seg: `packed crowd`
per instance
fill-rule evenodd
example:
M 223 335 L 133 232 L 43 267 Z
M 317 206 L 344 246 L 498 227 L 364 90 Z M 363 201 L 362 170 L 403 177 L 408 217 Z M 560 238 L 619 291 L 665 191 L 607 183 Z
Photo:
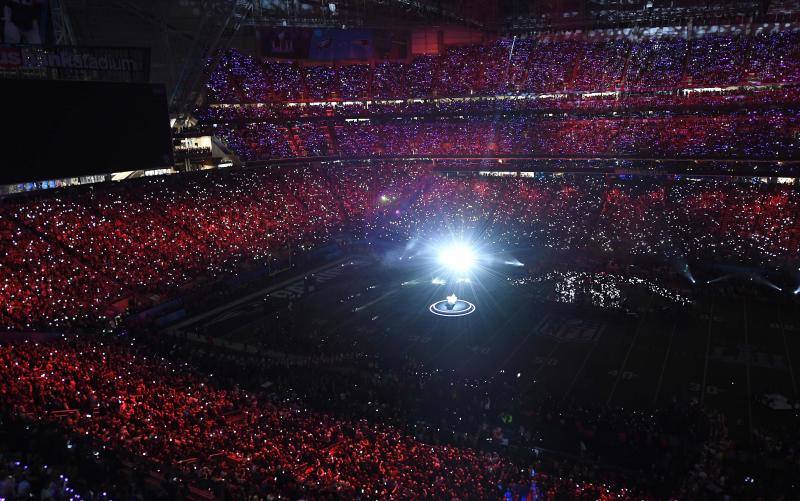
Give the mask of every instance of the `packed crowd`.
M 319 317 L 306 315 L 300 299 L 298 308 L 279 308 L 275 317 L 265 313 L 264 321 L 247 326 L 253 332 L 245 350 L 221 345 L 217 328 L 209 326 L 206 335 L 152 336 L 169 359 L 179 359 L 223 379 L 252 388 L 262 387 L 262 381 L 269 381 L 269 391 L 295 399 L 324 412 L 349 417 L 371 416 L 375 420 L 407 427 L 422 442 L 503 451 L 536 473 L 533 484 L 523 486 L 546 499 L 601 499 L 604 495 L 619 496 L 627 489 L 629 498 L 687 499 L 761 496 L 790 499 L 797 488 L 788 472 L 796 470 L 795 429 L 757 429 L 755 441 L 747 441 L 747 428 L 742 422 L 726 424 L 723 416 L 678 394 L 658 409 L 633 409 L 601 406 L 566 398 L 544 381 L 537 383 L 510 370 L 478 375 L 465 375 L 429 366 L 424 348 L 416 357 L 412 349 L 401 356 L 376 356 L 394 334 L 377 322 L 351 329 L 325 328 Z M 356 275 L 347 280 L 356 290 L 373 282 Z M 649 284 L 650 291 L 680 301 L 673 292 Z
M 552 286 L 540 288 L 547 298 L 558 302 L 570 304 L 589 304 L 600 308 L 613 309 L 621 309 L 627 301 L 628 290 L 635 292 L 647 291 L 671 304 L 685 306 L 690 305 L 692 301 L 687 297 L 666 287 L 642 277 L 621 275 L 604 272 L 595 273 L 574 271 L 560 271 L 556 270 L 539 276 L 529 276 L 521 278 L 509 278 L 511 283 L 518 286 L 525 286 L 535 284 L 546 284 Z
M 46 342 L 8 342 L 0 346 L 0 410 L 24 418 L 21 441 L 30 427 L 62 435 L 68 446 L 81 441 L 89 458 L 102 454 L 105 461 L 134 466 L 140 476 L 134 485 L 158 480 L 166 490 L 209 489 L 222 498 L 262 498 L 279 495 L 317 499 L 335 497 L 404 499 L 410 497 L 502 499 L 654 499 L 748 492 L 738 473 L 751 465 L 750 474 L 764 473 L 747 455 L 758 449 L 734 445 L 720 416 L 693 405 L 677 405 L 649 412 L 587 406 L 539 390 L 534 397 L 516 375 L 502 373 L 483 379 L 461 378 L 447 372 L 430 370 L 409 360 L 403 366 L 373 366 L 368 372 L 314 367 L 290 371 L 250 355 L 213 348 L 198 349 L 196 344 L 162 335 L 133 339 L 85 335 Z M 70 477 L 99 496 L 101 486 L 115 499 L 126 482 L 93 474 L 84 466 L 71 468 Z M 760 457 L 783 461 L 792 447 L 764 429 L 758 439 L 769 443 Z M 16 489 L 21 480 L 38 478 L 11 464 Z M 57 479 L 45 468 L 42 474 L 62 490 L 66 475 Z M 760 492 L 779 492 L 789 484 L 782 480 L 773 488 L 759 486 Z M 275 383 L 267 393 L 260 383 L 266 378 Z M 311 319 L 302 319 L 297 327 L 304 328 Z M 309 336 L 301 345 L 320 341 Z
M 530 475 L 498 455 L 453 446 L 424 444 L 396 428 L 316 413 L 287 403 L 274 402 L 240 390 L 222 388 L 184 366 L 138 352 L 127 344 L 102 343 L 71 339 L 53 344 L 17 343 L 0 346 L 2 381 L 0 399 L 15 415 L 27 415 L 38 421 L 62 420 L 74 435 L 92 437 L 98 446 L 107 447 L 130 457 L 162 467 L 187 480 L 223 486 L 238 499 L 252 494 L 324 497 L 335 495 L 350 498 L 454 498 L 468 492 L 477 499 L 499 499 L 507 488 L 530 489 Z M 75 411 L 66 417 L 54 417 L 60 411 Z
M 525 114 L 566 117 L 573 115 L 624 113 L 628 114 L 671 111 L 680 114 L 696 114 L 735 110 L 742 107 L 761 108 L 794 106 L 800 94 L 800 86 L 791 85 L 721 88 L 698 90 L 684 89 L 674 92 L 651 91 L 647 92 L 633 92 L 530 94 L 501 96 L 477 96 L 468 98 L 416 99 L 373 101 L 339 101 L 304 103 L 279 103 L 211 104 L 195 112 L 211 133 L 215 126 L 228 123 L 308 121 L 355 119 L 361 118 L 380 119 L 395 117 L 427 117 L 461 115 Z
M 481 232 L 481 239 L 501 248 L 526 246 L 637 257 L 674 257 L 779 266 L 795 262 L 800 242 L 800 200 L 793 186 L 747 181 L 677 179 L 670 181 L 642 178 L 544 175 L 534 178 L 456 178 L 437 175 L 424 163 L 373 163 L 362 165 L 340 165 L 333 169 L 306 166 L 241 170 L 159 178 L 5 200 L 0 212 L 0 234 L 7 243 L 0 256 L 0 312 L 4 328 L 25 330 L 66 326 L 116 316 L 112 304 L 120 298 L 159 302 L 185 288 L 239 268 L 244 263 L 265 263 L 287 249 L 298 253 L 332 241 L 338 235 L 400 240 L 437 234 L 454 225 Z
M 448 48 L 439 56 L 418 56 L 408 63 L 386 62 L 375 64 L 307 66 L 291 62 L 264 61 L 236 52 L 229 53 L 212 73 L 208 87 L 211 101 L 217 103 L 258 103 L 306 100 L 344 99 L 395 99 L 573 91 L 603 92 L 623 88 L 631 90 L 672 90 L 680 86 L 695 87 L 797 82 L 800 69 L 795 53 L 800 43 L 800 35 L 789 30 L 777 33 L 743 34 L 712 34 L 691 39 L 668 37 L 647 38 L 635 41 L 630 39 L 545 37 L 524 39 L 502 39 L 482 45 Z
M 407 359 L 403 366 L 369 365 L 369 371 L 345 370 L 351 362 L 327 369 L 315 365 L 288 370 L 260 358 L 159 334 L 135 339 L 90 336 L 68 337 L 49 343 L 7 342 L 0 346 L 0 410 L 25 419 L 40 431 L 49 427 L 65 435 L 68 445 L 82 439 L 90 456 L 100 451 L 105 460 L 134 464 L 139 472 L 185 491 L 188 486 L 211 490 L 218 496 L 240 499 L 281 495 L 314 499 L 335 497 L 403 499 L 413 497 L 500 499 L 638 499 L 705 498 L 726 494 L 747 497 L 756 492 L 776 494 L 796 491 L 785 472 L 797 469 L 793 442 L 772 430 L 757 430 L 757 444 L 736 442 L 722 416 L 693 404 L 678 404 L 647 412 L 566 402 L 558 395 L 521 383 L 518 375 L 499 373 L 484 379 L 464 378 Z M 328 332 L 296 338 L 314 320 L 298 315 L 299 322 L 287 337 L 312 352 Z M 75 467 L 68 477 L 98 492 L 103 476 L 86 480 L 86 471 Z M 28 475 L 12 464 L 15 489 Z M 120 483 L 104 486 L 115 499 Z M 266 378 L 274 383 L 266 392 L 261 384 Z M 337 346 L 326 344 L 326 352 L 335 353 Z M 747 479 L 758 478 L 755 491 Z
M 4 402 L 0 407 L 0 438 L 2 442 L 0 449 L 0 499 L 9 500 L 74 501 L 104 501 L 117 498 L 117 494 L 133 494 L 137 489 L 130 490 L 126 487 L 127 479 L 113 470 L 116 464 L 101 464 L 98 457 L 81 448 L 71 431 L 60 430 L 48 425 L 40 426 L 23 417 L 7 413 L 7 406 Z M 113 490 L 114 496 L 109 495 Z
M 381 121 L 370 120 L 350 121 L 306 122 L 295 126 L 266 123 L 228 124 L 217 131 L 240 158 L 248 161 L 303 157 L 377 158 L 384 157 L 475 157 L 515 156 L 528 157 L 684 159 L 788 160 L 797 156 L 800 145 L 796 137 L 800 122 L 794 114 L 784 110 L 751 111 L 723 115 L 657 114 L 648 111 L 645 116 L 613 117 L 554 118 L 531 116 L 436 117 L 425 120 L 396 119 Z
M 748 476 L 769 463 L 796 473 L 797 457 L 794 432 L 755 429 L 755 446 L 735 443 L 722 416 L 695 405 L 678 405 L 648 413 L 565 402 L 539 389 L 533 399 L 511 373 L 481 380 L 459 379 L 407 357 L 397 366 L 378 364 L 369 346 L 341 333 L 321 332 L 310 317 L 266 318 L 257 345 L 240 353 L 203 343 L 204 337 L 137 339 L 84 336 L 37 343 L 3 339 L 0 345 L 0 415 L 25 420 L 19 436 L 46 428 L 87 445 L 90 457 L 101 455 L 144 466 L 167 483 L 208 487 L 221 497 L 378 498 L 581 499 L 695 498 L 720 494 L 748 497 Z M 4 200 L 0 210 L 0 238 L 8 244 L 0 252 L 0 327 L 11 330 L 60 330 L 111 318 L 144 299 L 155 304 L 250 263 L 266 266 L 277 256 L 308 251 L 338 238 L 398 241 L 435 236 L 455 227 L 497 250 L 525 247 L 626 260 L 676 258 L 797 267 L 800 248 L 800 198 L 796 186 L 751 180 L 554 175 L 486 178 L 439 175 L 423 162 L 377 162 L 235 170 L 138 180 Z M 322 157 L 534 155 L 538 156 L 779 159 L 796 157 L 798 118 L 783 106 L 797 99 L 799 35 L 784 33 L 631 40 L 548 38 L 498 41 L 486 45 L 448 48 L 441 56 L 421 56 L 408 63 L 307 66 L 228 53 L 210 77 L 211 103 L 259 103 L 242 107 L 213 106 L 202 111 L 205 123 L 227 123 L 214 132 L 245 160 Z M 0 498 L 81 498 L 60 468 L 0 448 Z M 578 272 L 545 275 L 563 302 L 587 294 L 591 303 L 616 308 L 622 304 L 622 287 L 642 287 L 680 305 L 689 301 L 641 278 Z M 135 497 L 104 475 L 90 481 L 74 464 L 70 473 L 95 497 Z M 679 87 L 778 84 L 761 90 L 678 95 Z M 401 99 L 398 103 L 287 106 L 287 101 Z M 527 110 L 605 111 L 595 117 L 526 115 Z M 574 99 L 577 91 L 624 91 L 626 116 L 616 116 L 620 94 Z M 778 476 L 765 480 L 775 494 L 796 488 Z M 556 98 L 501 99 L 519 93 L 562 93 Z M 546 447 L 569 452 L 566 461 L 539 452 Z M 367 120 L 335 120 L 342 108 Z M 512 462 L 506 453 L 510 442 L 525 459 Z M 609 463 L 627 471 L 615 473 L 597 465 Z M 732 106 L 709 114 L 704 106 Z M 489 95 L 479 100 L 437 99 Z M 421 120 L 395 119 L 420 114 Z
M 0 499 L 6 500 L 25 499 L 39 499 L 43 501 L 52 501 L 69 499 L 79 501 L 83 499 L 68 483 L 69 478 L 55 471 L 49 471 L 48 465 L 39 465 L 32 467 L 20 461 L 12 459 L 19 453 L 0 453 Z
M 728 182 L 715 179 L 700 180 L 684 179 L 665 184 L 657 179 L 638 178 L 551 176 L 544 175 L 532 180 L 528 178 L 480 179 L 438 178 L 405 210 L 391 217 L 377 220 L 380 226 L 374 228 L 375 233 L 387 237 L 433 236 L 448 227 L 462 227 L 481 231 L 481 238 L 500 248 L 512 248 L 524 240 L 530 245 L 562 250 L 593 249 L 619 256 L 691 256 L 696 259 L 719 260 L 724 255 L 736 255 L 739 261 L 759 262 L 757 256 L 774 258 L 773 263 L 792 256 L 798 244 L 797 198 L 795 190 L 789 186 L 744 182 Z
M 715 34 L 691 38 L 597 39 L 548 37 L 495 41 L 481 45 L 448 48 L 438 56 L 419 56 L 406 63 L 386 61 L 374 64 L 304 65 L 293 62 L 265 61 L 237 52 L 227 53 L 212 72 L 208 85 L 208 105 L 196 112 L 202 123 L 214 126 L 217 134 L 245 161 L 306 157 L 447 156 L 501 156 L 637 158 L 676 158 L 784 160 L 798 156 L 796 110 L 800 69 L 793 55 L 800 46 L 800 36 L 793 31 L 747 35 Z

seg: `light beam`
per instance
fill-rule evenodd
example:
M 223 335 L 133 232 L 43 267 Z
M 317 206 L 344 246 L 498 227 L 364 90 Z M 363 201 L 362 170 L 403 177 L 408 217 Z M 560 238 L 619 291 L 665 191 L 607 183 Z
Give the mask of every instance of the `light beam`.
M 468 244 L 457 242 L 448 245 L 440 249 L 438 253 L 438 260 L 440 265 L 454 272 L 466 273 L 473 269 L 476 264 L 477 260 L 476 252 Z

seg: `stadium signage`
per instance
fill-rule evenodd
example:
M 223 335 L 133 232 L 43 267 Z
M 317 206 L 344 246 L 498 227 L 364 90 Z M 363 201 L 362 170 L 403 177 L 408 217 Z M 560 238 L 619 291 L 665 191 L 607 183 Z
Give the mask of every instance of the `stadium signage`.
M 0 46 L 0 69 L 15 71 L 43 70 L 52 72 L 54 78 L 85 78 L 87 71 L 98 75 L 97 79 L 135 82 L 149 80 L 149 49 L 141 48 L 99 48 L 66 46 L 54 47 L 28 46 Z
M 14 68 L 22 66 L 22 58 L 19 49 L 11 48 L 0 48 L 0 68 Z

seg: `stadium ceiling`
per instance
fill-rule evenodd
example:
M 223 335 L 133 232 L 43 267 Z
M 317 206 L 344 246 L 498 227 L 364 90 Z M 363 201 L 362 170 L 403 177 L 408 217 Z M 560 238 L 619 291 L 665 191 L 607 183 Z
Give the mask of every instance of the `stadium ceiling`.
M 393 28 L 447 23 L 464 25 L 480 29 L 489 29 L 494 28 L 499 1 L 493 0 L 345 0 L 312 1 L 256 0 L 253 20 L 253 24 L 267 26 L 361 26 Z
M 797 12 L 800 4 L 797 0 L 609 0 L 329 0 L 322 1 L 301 0 L 254 0 L 255 12 L 253 23 L 261 25 L 303 26 L 334 25 L 383 27 L 444 23 L 459 24 L 494 32 L 506 32 L 523 29 L 544 30 L 569 28 L 624 27 L 639 25 L 653 26 L 686 23 L 690 18 L 705 23 L 720 19 L 745 16 L 752 18 L 774 11 Z
M 742 23 L 759 20 L 769 13 L 776 15 L 789 15 L 797 13 L 800 2 L 793 0 L 782 1 L 764 0 L 737 0 L 719 1 L 697 0 L 556 0 L 536 2 L 520 0 L 505 0 L 502 11 L 504 15 L 499 29 L 504 32 L 612 28 L 630 28 L 674 26 L 691 24 L 700 25 Z
M 681 22 L 693 17 L 730 15 L 734 14 L 751 15 L 773 11 L 797 12 L 800 8 L 799 0 L 736 0 L 720 1 L 698 0 L 162 0 L 54 0 L 54 4 L 63 6 L 75 29 L 76 37 L 83 43 L 120 45 L 121 40 L 130 45 L 138 39 L 160 42 L 152 37 L 168 37 L 164 42 L 168 53 L 180 51 L 180 40 L 194 39 L 201 20 L 210 13 L 220 19 L 228 15 L 232 5 L 242 3 L 252 5 L 244 26 L 322 26 L 350 27 L 363 26 L 392 28 L 430 25 L 457 24 L 495 32 L 503 32 L 524 28 L 552 29 L 567 24 L 581 25 L 586 28 L 611 23 L 632 25 L 651 22 Z

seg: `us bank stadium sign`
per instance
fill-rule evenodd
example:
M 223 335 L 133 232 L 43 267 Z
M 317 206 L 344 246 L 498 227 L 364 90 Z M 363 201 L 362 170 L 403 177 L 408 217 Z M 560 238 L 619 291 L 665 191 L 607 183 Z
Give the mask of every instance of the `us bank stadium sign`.
M 118 47 L 108 48 L 69 46 L 55 46 L 51 47 L 18 45 L 0 45 L 0 74 L 9 77 L 104 81 L 133 82 L 148 82 L 150 74 L 150 50 L 146 48 L 132 48 Z

